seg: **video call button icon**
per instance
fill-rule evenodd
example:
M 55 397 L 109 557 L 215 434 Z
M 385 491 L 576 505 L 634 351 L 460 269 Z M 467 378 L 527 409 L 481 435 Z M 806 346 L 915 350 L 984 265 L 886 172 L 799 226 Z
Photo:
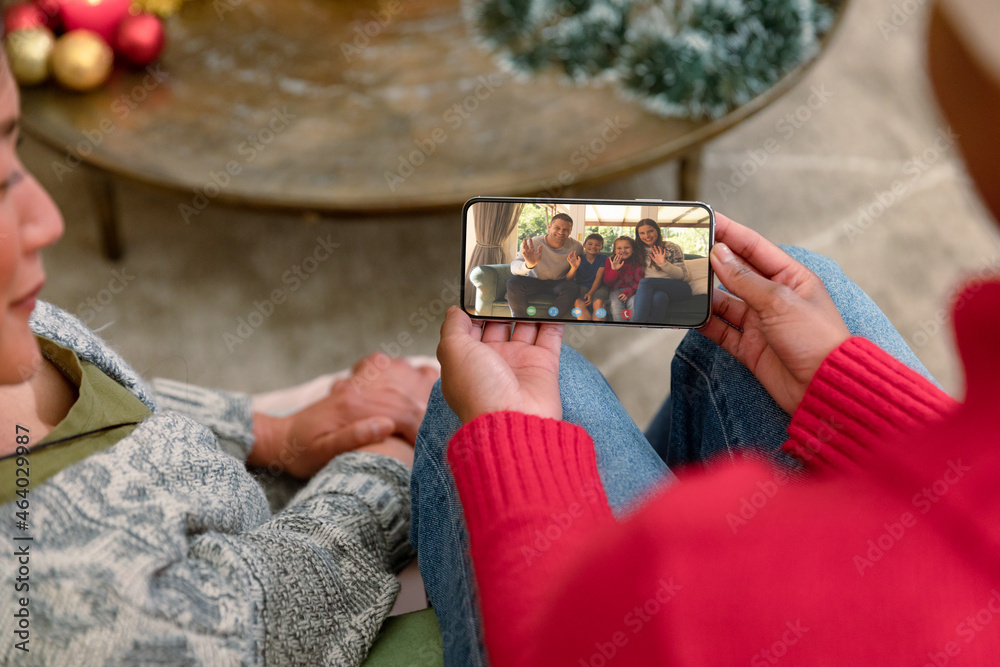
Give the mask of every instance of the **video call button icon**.
M 526 310 L 528 316 L 534 316 L 537 312 L 535 307 L 533 306 L 528 306 Z

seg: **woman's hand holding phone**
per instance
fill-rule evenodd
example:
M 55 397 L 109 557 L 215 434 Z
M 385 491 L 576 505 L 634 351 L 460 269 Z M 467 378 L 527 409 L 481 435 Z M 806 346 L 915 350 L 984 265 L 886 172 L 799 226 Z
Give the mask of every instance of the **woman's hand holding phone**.
M 748 367 L 780 406 L 790 414 L 798 407 L 812 378 L 827 356 L 851 335 L 820 278 L 764 237 L 697 202 L 664 202 L 657 205 L 657 215 L 641 228 L 660 226 L 654 220 L 662 218 L 702 231 L 707 245 L 719 241 L 710 252 L 711 267 L 729 292 L 711 289 L 710 276 L 706 274 L 704 291 L 713 295 L 698 305 L 702 309 L 693 322 L 685 315 L 669 321 L 631 321 L 622 324 L 645 326 L 701 326 L 700 331 Z M 449 402 L 464 420 L 491 409 L 522 410 L 531 413 L 559 416 L 557 368 L 546 371 L 519 365 L 536 354 L 558 364 L 558 341 L 553 349 L 542 341 L 560 340 L 553 321 L 537 324 L 501 322 L 488 306 L 484 312 L 489 321 L 485 326 L 473 324 L 468 315 L 448 314 L 438 355 L 456 380 L 443 380 Z M 539 261 L 544 247 L 528 236 L 521 242 L 521 253 L 529 270 Z M 597 204 L 620 207 L 623 215 L 632 200 L 543 200 L 566 206 L 573 204 Z M 616 250 L 606 262 L 607 271 L 618 272 L 625 268 L 628 244 L 617 244 Z M 672 250 L 661 247 L 645 247 L 651 262 L 666 267 Z M 546 402 L 534 405 L 525 397 L 541 391 L 540 377 L 549 378 Z M 490 198 L 476 198 L 467 203 L 464 229 L 469 231 L 468 214 Z M 578 251 L 568 259 L 571 267 L 579 267 L 582 257 Z M 548 225 L 565 225 L 566 216 L 553 215 Z M 497 203 L 529 203 L 534 201 L 496 198 Z M 459 355 L 469 364 L 450 363 Z M 554 238 L 553 247 L 560 247 L 561 235 Z M 692 247 L 686 251 L 705 253 Z
M 531 323 L 487 322 L 482 326 L 457 307 L 453 306 L 446 313 L 437 354 L 441 364 L 442 392 L 449 405 L 465 424 L 479 416 L 498 411 L 514 411 L 561 420 L 562 412 L 558 376 L 563 325 L 552 323 Z
M 820 278 L 760 234 L 716 213 L 716 243 L 711 252 L 712 269 L 730 293 L 714 290 L 712 308 L 714 317 L 700 331 L 730 353 L 750 370 L 779 405 L 790 414 L 798 407 L 812 378 L 826 357 L 851 335 Z

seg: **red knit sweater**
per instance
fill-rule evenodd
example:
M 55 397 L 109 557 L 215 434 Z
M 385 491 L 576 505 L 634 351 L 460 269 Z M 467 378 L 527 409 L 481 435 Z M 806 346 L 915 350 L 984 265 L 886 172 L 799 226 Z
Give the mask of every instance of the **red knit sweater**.
M 631 297 L 636 293 L 639 282 L 644 278 L 644 268 L 641 264 L 633 265 L 626 264 L 621 269 L 617 270 L 613 269 L 611 265 L 611 258 L 605 260 L 605 266 L 604 283 L 612 289 L 624 289 L 624 293 L 626 297 Z
M 712 665 L 1000 665 L 1000 438 L 997 433 L 1000 307 L 1000 282 L 967 289 L 955 310 L 957 340 L 966 370 L 966 397 L 960 405 L 866 340 L 851 338 L 826 359 L 792 421 L 785 449 L 805 459 L 812 478 L 796 483 L 759 463 L 743 461 L 709 472 L 681 472 L 679 483 L 657 492 L 623 522 L 613 519 L 598 478 L 592 441 L 580 427 L 509 412 L 484 415 L 462 428 L 453 439 L 449 457 L 468 522 L 472 558 L 480 591 L 486 644 L 493 666 Z

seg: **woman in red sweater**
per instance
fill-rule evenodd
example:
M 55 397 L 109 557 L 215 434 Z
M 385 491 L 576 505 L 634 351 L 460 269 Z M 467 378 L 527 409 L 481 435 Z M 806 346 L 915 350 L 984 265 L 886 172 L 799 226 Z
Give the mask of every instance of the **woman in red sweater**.
M 453 308 L 441 330 L 442 392 L 463 425 L 451 439 L 447 455 L 466 523 L 445 523 L 426 513 L 436 499 L 449 522 L 456 512 L 446 470 L 434 488 L 415 472 L 413 534 L 432 598 L 446 577 L 469 592 L 453 599 L 470 620 L 467 628 L 442 627 L 448 664 L 480 664 L 473 585 L 477 590 L 486 651 L 493 665 L 839 665 L 993 665 L 1000 655 L 1000 498 L 995 491 L 1000 459 L 994 416 L 1000 407 L 995 377 L 1000 368 L 1000 279 L 970 283 L 953 304 L 956 339 L 965 366 L 966 386 L 962 403 L 954 402 L 923 376 L 846 326 L 822 281 L 799 261 L 745 227 L 719 215 L 712 266 L 731 294 L 715 291 L 712 320 L 701 333 L 743 364 L 789 418 L 783 452 L 802 462 L 801 480 L 771 462 L 744 459 L 683 475 L 679 483 L 656 486 L 633 511 L 617 518 L 622 486 L 643 493 L 655 466 L 638 446 L 623 451 L 630 461 L 609 469 L 595 448 L 607 435 L 573 424 L 589 395 L 560 396 L 562 326 L 489 323 L 482 329 Z M 987 203 L 1000 213 L 1000 177 L 975 140 L 1000 117 L 1000 64 L 982 58 L 1000 21 L 1000 8 L 982 4 L 971 21 L 960 3 L 936 10 L 932 33 L 932 75 L 939 86 L 990 91 L 975 105 L 960 105 L 961 93 L 944 102 Z M 434 540 L 460 535 L 466 524 L 474 574 L 434 567 Z M 449 425 L 425 422 L 418 442 L 417 463 L 441 437 L 447 439 Z M 984 49 L 966 48 L 958 34 L 982 35 Z M 443 535 L 428 528 L 435 518 Z M 959 64 L 938 70 L 936 62 Z M 695 394 L 673 397 L 689 403 Z

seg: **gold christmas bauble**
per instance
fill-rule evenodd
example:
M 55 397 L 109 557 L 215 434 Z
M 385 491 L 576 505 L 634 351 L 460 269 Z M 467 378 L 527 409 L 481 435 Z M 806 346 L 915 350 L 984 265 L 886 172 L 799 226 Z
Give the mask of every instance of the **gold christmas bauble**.
M 50 72 L 49 59 L 54 47 L 55 39 L 53 34 L 47 27 L 34 27 L 11 32 L 4 39 L 4 45 L 12 74 L 18 83 L 24 85 L 36 85 L 46 80 Z
M 51 65 L 54 76 L 65 87 L 79 91 L 87 91 L 97 87 L 107 79 L 113 67 L 113 52 L 110 46 L 97 34 L 88 30 L 78 29 L 66 33 L 56 41 L 52 54 Z

